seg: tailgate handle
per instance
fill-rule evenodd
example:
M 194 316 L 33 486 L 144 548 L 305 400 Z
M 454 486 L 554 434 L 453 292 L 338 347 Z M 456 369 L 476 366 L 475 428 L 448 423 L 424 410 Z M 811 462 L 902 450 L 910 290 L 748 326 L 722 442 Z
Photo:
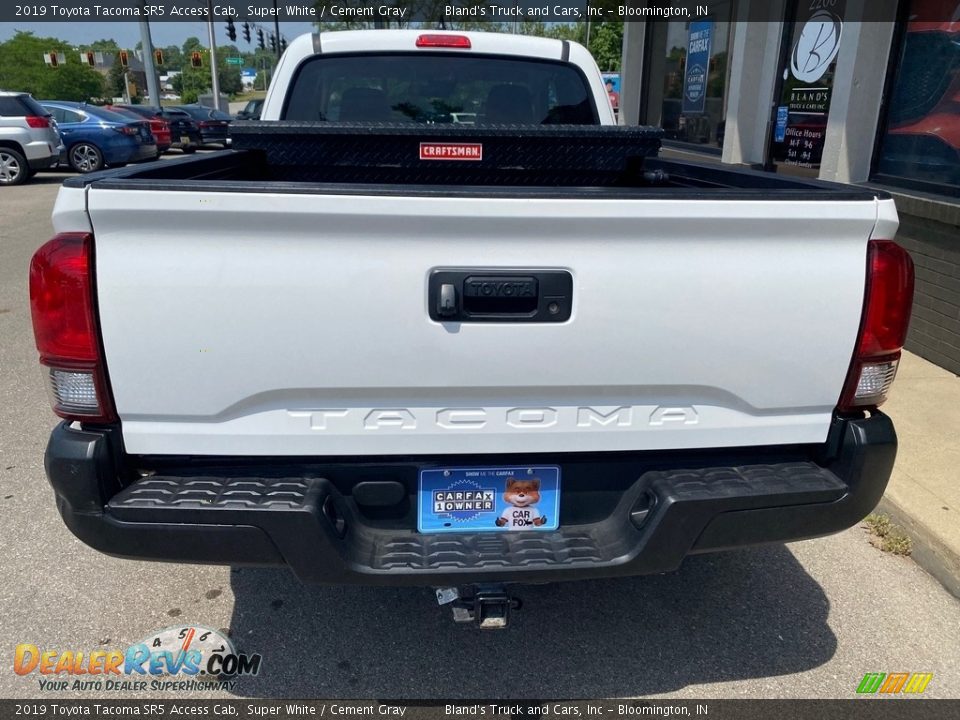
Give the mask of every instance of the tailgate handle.
M 572 303 L 572 277 L 569 272 L 556 270 L 503 272 L 480 269 L 434 270 L 430 277 L 428 292 L 430 318 L 439 321 L 474 322 L 564 322 L 570 318 Z
M 473 315 L 494 314 L 528 314 L 536 311 L 538 304 L 538 283 L 536 278 L 531 276 L 470 276 L 465 279 L 463 285 L 463 305 L 466 312 Z

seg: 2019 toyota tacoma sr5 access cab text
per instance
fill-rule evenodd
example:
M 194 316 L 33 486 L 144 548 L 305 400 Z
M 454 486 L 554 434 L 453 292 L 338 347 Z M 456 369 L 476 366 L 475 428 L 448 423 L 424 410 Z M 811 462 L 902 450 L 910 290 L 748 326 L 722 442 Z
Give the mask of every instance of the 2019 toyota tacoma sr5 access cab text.
M 259 121 L 234 123 L 232 150 L 69 179 L 59 193 L 53 218 L 57 235 L 35 254 L 30 271 L 33 323 L 59 424 L 49 442 L 45 465 L 65 524 L 84 542 L 112 555 L 173 561 L 289 566 L 305 582 L 433 585 L 468 618 L 504 623 L 503 584 L 664 572 L 694 553 L 819 536 L 852 526 L 873 508 L 887 485 L 897 446 L 891 421 L 877 410 L 893 381 L 910 314 L 913 277 L 909 256 L 891 241 L 899 224 L 892 200 L 873 190 L 659 158 L 659 129 L 616 126 L 600 73 L 588 52 L 576 43 L 503 34 L 399 31 L 308 34 L 292 42 L 280 62 Z

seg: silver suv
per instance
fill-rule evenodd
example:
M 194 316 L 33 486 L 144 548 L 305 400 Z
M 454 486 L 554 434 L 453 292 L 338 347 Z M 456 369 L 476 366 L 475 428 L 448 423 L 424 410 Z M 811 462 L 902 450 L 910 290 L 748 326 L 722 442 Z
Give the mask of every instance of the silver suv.
M 62 148 L 62 144 L 56 124 L 49 112 L 42 107 L 27 93 L 0 91 L 0 185 L 16 185 L 24 182 L 39 170 L 46 169 L 56 164 Z

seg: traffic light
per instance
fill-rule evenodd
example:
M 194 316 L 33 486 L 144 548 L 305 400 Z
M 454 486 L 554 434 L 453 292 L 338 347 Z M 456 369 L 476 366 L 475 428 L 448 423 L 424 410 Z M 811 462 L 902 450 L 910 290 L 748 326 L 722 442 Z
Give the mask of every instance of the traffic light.
M 228 38 L 232 41 L 236 41 L 237 36 L 235 27 L 232 19 L 227 19 L 227 34 Z
M 287 46 L 287 42 L 285 38 L 281 37 L 280 42 L 280 49 L 281 53 L 285 51 Z
M 120 62 L 121 66 L 125 68 L 129 66 L 128 57 L 128 52 L 125 50 L 121 50 L 119 54 Z
M 251 40 L 251 31 L 249 22 L 244 22 L 243 27 L 243 35 L 246 42 L 249 43 Z
M 156 64 L 161 66 L 164 65 L 163 51 L 160 49 L 155 49 L 154 54 Z
M 202 54 L 198 51 L 194 51 L 191 55 L 191 63 L 192 67 L 197 68 L 202 67 Z
M 263 30 L 260 28 L 257 29 L 258 39 L 258 44 L 260 49 L 265 49 L 264 34 Z
M 275 35 L 271 33 L 270 38 L 269 37 L 271 50 L 276 53 L 277 46 L 277 42 L 276 37 Z
M 95 56 L 93 51 L 87 51 L 84 56 L 86 62 L 90 67 L 95 66 Z

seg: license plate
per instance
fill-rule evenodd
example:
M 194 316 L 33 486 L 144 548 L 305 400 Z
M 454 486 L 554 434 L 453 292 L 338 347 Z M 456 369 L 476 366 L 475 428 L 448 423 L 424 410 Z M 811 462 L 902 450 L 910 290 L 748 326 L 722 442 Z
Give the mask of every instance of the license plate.
M 180 143 L 183 145 L 188 145 L 190 144 L 190 140 L 189 136 L 181 136 L 180 139 Z
M 438 468 L 422 469 L 419 474 L 418 505 L 418 531 L 425 533 L 523 531 L 551 531 L 557 529 L 560 491 L 560 468 L 553 466 L 498 466 L 496 467 Z

